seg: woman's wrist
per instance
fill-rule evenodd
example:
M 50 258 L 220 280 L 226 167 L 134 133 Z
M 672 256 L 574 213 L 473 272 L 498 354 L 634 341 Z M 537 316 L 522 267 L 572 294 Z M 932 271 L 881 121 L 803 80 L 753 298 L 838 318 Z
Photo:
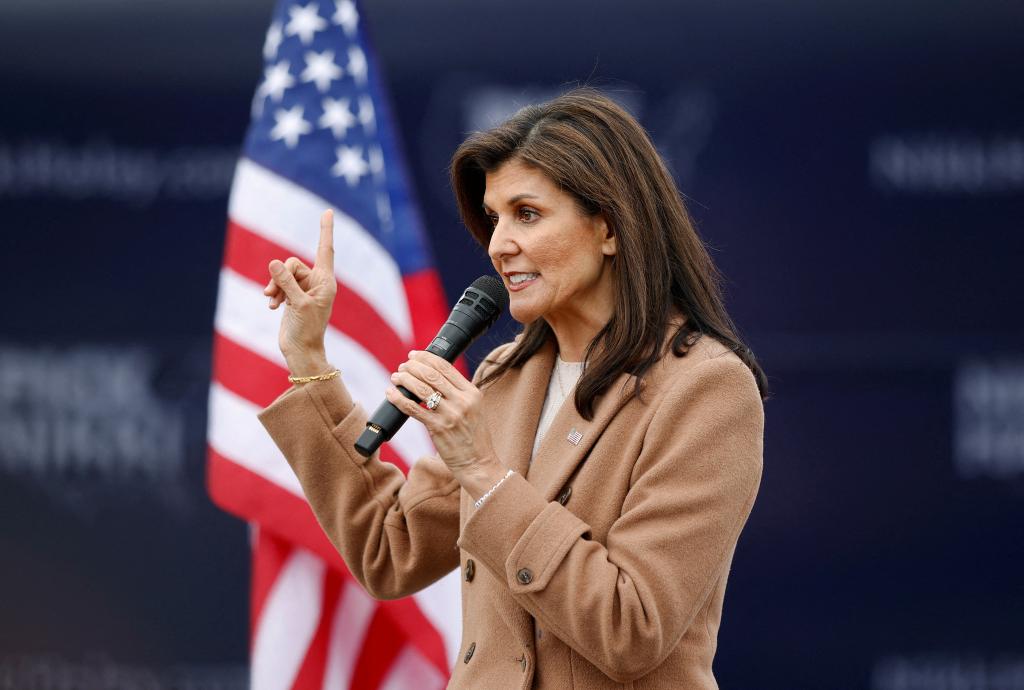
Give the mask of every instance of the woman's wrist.
M 289 372 L 292 376 L 300 377 L 321 375 L 333 369 L 328 362 L 325 353 L 321 352 L 307 352 L 290 355 L 285 356 L 286 361 Z
M 507 469 L 502 463 L 492 456 L 478 460 L 456 474 L 456 478 L 474 501 L 478 499 L 505 477 Z

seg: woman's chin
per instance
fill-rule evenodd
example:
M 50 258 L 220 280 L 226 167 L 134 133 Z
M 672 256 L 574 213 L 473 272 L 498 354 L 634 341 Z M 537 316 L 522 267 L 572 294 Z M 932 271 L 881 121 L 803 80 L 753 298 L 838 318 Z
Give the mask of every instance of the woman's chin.
M 514 298 L 509 305 L 509 315 L 516 321 L 525 325 L 530 323 L 536 320 L 542 316 L 536 308 L 527 304 L 517 304 Z

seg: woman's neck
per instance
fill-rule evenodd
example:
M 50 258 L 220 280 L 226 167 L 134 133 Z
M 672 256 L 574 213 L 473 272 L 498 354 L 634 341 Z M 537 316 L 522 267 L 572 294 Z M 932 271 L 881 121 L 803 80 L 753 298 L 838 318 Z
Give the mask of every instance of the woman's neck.
M 582 362 L 587 349 L 611 317 L 611 313 L 587 317 L 578 316 L 564 319 L 551 318 L 547 319 L 555 337 L 558 347 L 558 356 L 565 362 Z

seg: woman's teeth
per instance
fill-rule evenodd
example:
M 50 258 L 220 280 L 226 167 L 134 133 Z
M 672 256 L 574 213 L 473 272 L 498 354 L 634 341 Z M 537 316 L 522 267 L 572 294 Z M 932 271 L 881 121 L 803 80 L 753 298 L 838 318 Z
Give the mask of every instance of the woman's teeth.
M 537 273 L 522 273 L 518 274 L 514 274 L 510 276 L 510 282 L 514 285 L 520 284 L 520 283 L 537 278 L 540 275 Z

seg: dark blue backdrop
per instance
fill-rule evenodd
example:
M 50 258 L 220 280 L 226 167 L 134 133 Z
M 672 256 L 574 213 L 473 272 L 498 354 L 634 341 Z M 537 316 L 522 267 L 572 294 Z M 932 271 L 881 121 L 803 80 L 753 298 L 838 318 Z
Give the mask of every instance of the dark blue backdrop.
M 723 271 L 731 313 L 769 373 L 764 483 L 734 562 L 716 666 L 722 688 L 1024 689 L 1024 338 L 1021 264 L 1024 257 L 1024 7 L 1017 3 L 763 3 L 453 2 L 440 6 L 380 0 L 364 8 L 380 54 L 446 289 L 453 296 L 489 265 L 458 223 L 444 171 L 463 134 L 579 78 L 609 89 L 640 116 L 671 166 Z M 203 488 L 205 411 L 212 318 L 231 169 L 246 126 L 270 4 L 78 3 L 11 3 L 0 14 L 0 222 L 5 293 L 0 363 L 0 688 L 61 687 L 59 679 L 118 675 L 124 687 L 178 687 L 202 678 L 219 688 L 245 683 L 248 576 L 246 527 L 211 507 Z M 513 331 L 507 322 L 473 356 Z

